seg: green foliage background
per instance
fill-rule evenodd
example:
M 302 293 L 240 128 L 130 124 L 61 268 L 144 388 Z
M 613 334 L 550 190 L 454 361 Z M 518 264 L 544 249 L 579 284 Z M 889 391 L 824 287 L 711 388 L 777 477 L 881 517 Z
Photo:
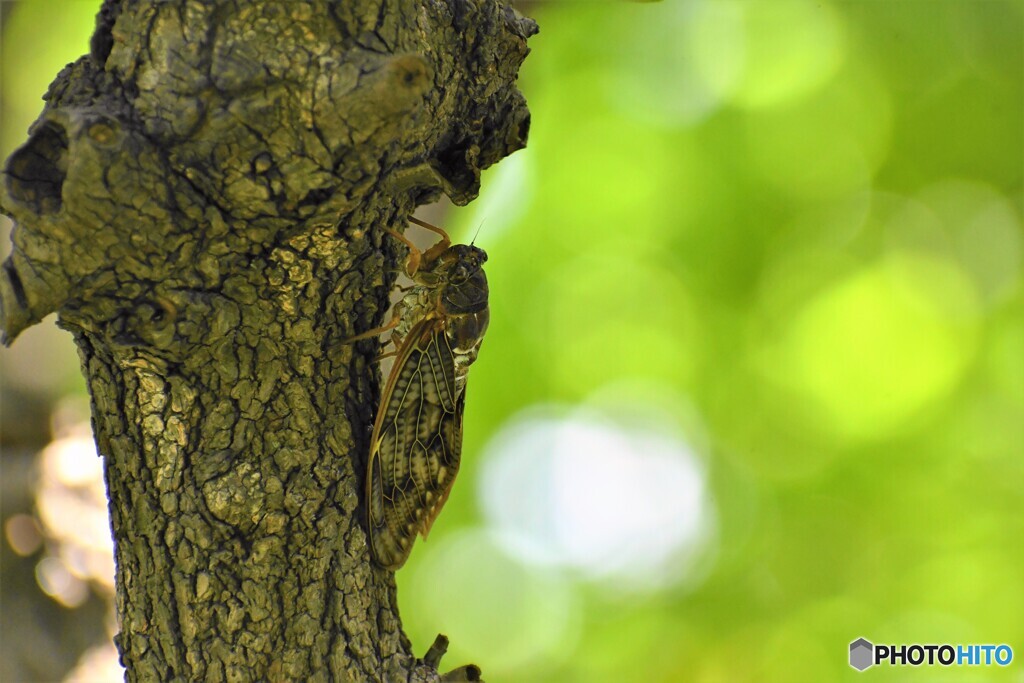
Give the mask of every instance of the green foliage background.
M 1019 680 L 1024 662 L 1024 310 L 1022 287 L 1024 144 L 1024 5 L 1012 1 L 676 0 L 648 4 L 563 1 L 524 7 L 541 25 L 520 81 L 534 116 L 529 147 L 487 172 L 480 200 L 445 219 L 465 241 L 483 222 L 478 242 L 489 251 L 493 322 L 469 385 L 463 473 L 444 515 L 398 577 L 404 618 L 418 651 L 440 630 L 453 640 L 446 663 L 479 662 L 490 681 L 825 681 L 870 674 L 876 680 Z M 643 413 L 652 433 L 669 434 L 702 475 L 702 533 L 686 542 L 691 562 L 652 564 L 643 582 L 613 567 L 587 566 L 564 553 L 564 535 L 595 531 L 566 525 L 547 487 L 572 486 L 572 477 L 529 467 L 531 453 L 501 457 L 502 445 L 544 416 L 556 422 L 581 410 L 612 430 Z M 3 153 L 19 144 L 41 104 L 38 99 L 60 66 L 85 51 L 97 2 L 22 2 L 3 30 Z M 861 635 L 875 642 L 1003 642 L 1015 647 L 1016 660 L 1008 668 L 852 671 L 845 662 L 848 643 Z M 488 495 L 509 490 L 509 471 L 525 484 L 512 515 L 562 529 L 563 543 L 542 559 L 522 549 Z M 638 499 L 595 484 L 591 491 L 613 520 L 635 516 Z M 647 460 L 621 455 L 639 473 L 621 486 L 643 487 Z M 680 521 L 658 518 L 655 504 L 644 540 Z M 591 475 L 585 450 L 572 454 L 581 482 Z M 630 544 L 610 549 L 629 567 Z M 560 457 L 557 444 L 542 444 L 538 453 Z

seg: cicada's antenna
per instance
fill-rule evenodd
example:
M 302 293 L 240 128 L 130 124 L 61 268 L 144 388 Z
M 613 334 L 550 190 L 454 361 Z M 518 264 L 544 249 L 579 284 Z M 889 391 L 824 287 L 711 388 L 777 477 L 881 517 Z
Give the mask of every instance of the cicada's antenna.
M 478 227 L 470 244 L 470 246 L 475 246 L 475 241 L 478 236 L 481 230 L 483 224 L 486 220 L 486 218 L 483 218 L 478 226 Z

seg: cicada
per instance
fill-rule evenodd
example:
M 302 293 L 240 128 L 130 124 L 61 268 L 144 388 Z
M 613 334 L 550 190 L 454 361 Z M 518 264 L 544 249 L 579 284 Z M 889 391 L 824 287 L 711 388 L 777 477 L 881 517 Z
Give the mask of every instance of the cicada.
M 460 464 L 466 384 L 469 366 L 476 360 L 489 320 L 488 283 L 482 267 L 488 257 L 484 251 L 473 245 L 452 245 L 449 236 L 441 229 L 410 217 L 411 222 L 441 234 L 441 240 L 423 253 L 398 232 L 387 231 L 410 247 L 404 269 L 414 284 L 397 304 L 390 324 L 355 337 L 351 341 L 392 330 L 390 341 L 394 346 L 394 363 L 386 381 L 373 427 L 365 481 L 367 525 L 372 556 L 382 566 L 395 571 L 406 562 L 417 533 L 426 538 L 451 491 Z

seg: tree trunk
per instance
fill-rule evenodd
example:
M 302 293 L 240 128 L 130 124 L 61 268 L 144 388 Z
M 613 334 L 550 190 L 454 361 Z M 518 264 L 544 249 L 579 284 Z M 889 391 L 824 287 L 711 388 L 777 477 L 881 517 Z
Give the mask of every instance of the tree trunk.
M 53 310 L 76 340 L 92 397 L 94 432 L 105 466 L 117 560 L 118 646 L 130 680 L 432 681 L 441 647 L 417 661 L 401 628 L 393 574 L 372 564 L 366 542 L 361 484 L 380 381 L 374 358 L 340 342 L 381 322 L 401 251 L 382 229 L 401 228 L 415 207 L 445 193 L 462 205 L 477 195 L 480 170 L 524 145 L 530 116 L 514 82 L 535 25 L 494 0 L 282 0 L 247 3 L 174 0 L 106 0 L 89 55 L 66 67 L 52 85 L 28 142 L 8 159 L 0 202 L 15 222 L 12 253 L 0 272 L 0 317 L 6 342 Z

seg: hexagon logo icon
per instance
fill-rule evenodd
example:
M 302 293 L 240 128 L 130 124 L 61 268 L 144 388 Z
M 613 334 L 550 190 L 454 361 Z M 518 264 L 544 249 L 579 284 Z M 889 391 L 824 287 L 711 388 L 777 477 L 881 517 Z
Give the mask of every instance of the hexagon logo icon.
M 873 644 L 862 637 L 850 643 L 849 650 L 849 662 L 850 666 L 859 671 L 863 671 L 873 665 Z

